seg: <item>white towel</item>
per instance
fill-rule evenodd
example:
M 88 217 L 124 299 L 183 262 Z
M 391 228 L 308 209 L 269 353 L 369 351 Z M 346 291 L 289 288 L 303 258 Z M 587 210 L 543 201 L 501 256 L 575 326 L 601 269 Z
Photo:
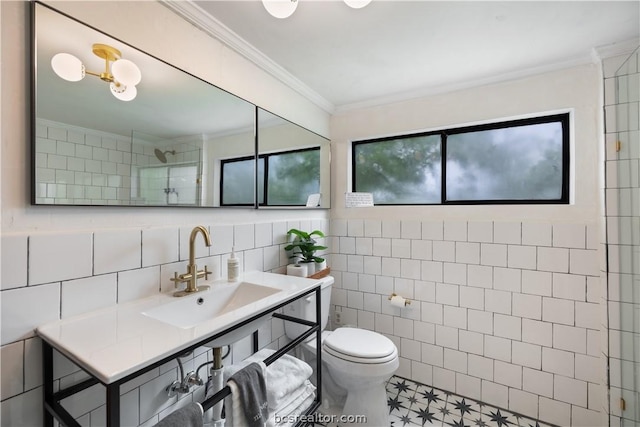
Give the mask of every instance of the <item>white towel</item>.
M 292 356 L 285 354 L 266 368 L 266 373 L 265 378 L 267 389 L 267 398 L 270 410 L 277 408 L 281 405 L 283 399 L 288 397 L 292 392 L 302 386 L 308 378 L 312 375 L 313 371 L 311 367 L 305 362 Z M 225 382 L 236 372 L 251 363 L 261 361 L 273 354 L 276 351 L 268 349 L 263 349 L 242 361 L 224 368 L 224 378 Z
M 296 422 L 290 422 L 291 419 L 295 419 L 295 416 L 299 415 L 310 406 L 315 397 L 315 392 L 316 388 L 310 381 L 306 380 L 305 383 L 295 390 L 285 399 L 283 399 L 282 405 L 277 409 L 270 408 L 266 427 L 274 427 L 282 425 L 292 425 Z M 241 403 L 238 397 L 239 395 L 237 387 L 233 381 L 228 383 L 231 390 L 231 395 L 225 398 L 226 417 L 225 422 L 225 427 L 246 427 L 249 423 L 244 414 Z M 276 415 L 281 422 L 276 423 Z
M 278 407 L 274 408 L 270 408 L 270 414 L 273 413 L 283 415 L 287 415 L 301 403 L 307 396 L 311 395 L 315 395 L 316 387 L 307 379 L 304 384 L 297 389 L 290 393 L 287 397 L 283 399 Z
M 289 355 L 285 355 L 267 367 L 267 397 L 270 407 L 275 409 L 282 405 L 284 399 L 294 391 L 304 384 L 313 373 L 313 369 L 306 362 Z
M 240 398 L 238 387 L 233 381 L 227 384 L 230 388 L 231 394 L 224 399 L 225 415 L 225 427 L 242 426 L 247 426 L 248 422 L 245 417 Z
M 269 420 L 266 426 L 270 427 L 293 424 L 297 421 L 296 417 L 300 415 L 303 411 L 307 409 L 315 397 L 315 386 L 308 381 L 292 393 L 292 397 L 290 398 L 279 407 L 269 413 Z
M 288 415 L 280 415 L 279 423 L 273 424 L 267 424 L 268 427 L 273 427 L 292 426 L 296 424 L 300 419 L 300 415 L 308 409 L 313 403 L 315 398 L 315 394 L 311 394 L 304 399 L 298 406 L 290 411 Z M 269 419 L 271 420 L 275 420 L 275 417 Z

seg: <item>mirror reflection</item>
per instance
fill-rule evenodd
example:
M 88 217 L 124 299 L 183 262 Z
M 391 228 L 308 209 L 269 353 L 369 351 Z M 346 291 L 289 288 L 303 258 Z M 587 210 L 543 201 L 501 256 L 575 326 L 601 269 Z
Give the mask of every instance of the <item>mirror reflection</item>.
M 192 206 L 254 206 L 255 182 L 255 108 L 252 104 L 43 5 L 35 2 L 34 55 L 35 78 L 34 137 L 34 174 L 32 200 L 33 204 L 81 205 Z M 250 160 L 240 171 L 244 181 L 235 182 L 233 177 L 223 182 L 222 165 L 228 158 L 241 158 Z M 140 71 L 139 81 L 130 75 L 136 68 Z M 224 201 L 222 195 L 233 193 L 236 188 L 242 189 Z M 119 63 L 128 66 L 114 67 Z
M 260 108 L 258 108 L 258 164 L 257 168 L 258 186 L 258 207 L 263 208 L 272 208 L 295 207 L 299 208 L 330 207 L 330 141 L 306 129 Z

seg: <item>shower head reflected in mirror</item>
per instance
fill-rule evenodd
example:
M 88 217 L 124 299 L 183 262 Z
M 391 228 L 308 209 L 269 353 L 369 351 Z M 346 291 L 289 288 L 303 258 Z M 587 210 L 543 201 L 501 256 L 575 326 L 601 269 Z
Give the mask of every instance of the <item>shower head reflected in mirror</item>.
M 156 148 L 154 151 L 155 156 L 157 157 L 159 161 L 163 163 L 167 163 L 166 153 L 167 154 L 168 153 L 173 155 L 177 154 L 175 150 L 170 150 L 164 151 L 164 152 Z

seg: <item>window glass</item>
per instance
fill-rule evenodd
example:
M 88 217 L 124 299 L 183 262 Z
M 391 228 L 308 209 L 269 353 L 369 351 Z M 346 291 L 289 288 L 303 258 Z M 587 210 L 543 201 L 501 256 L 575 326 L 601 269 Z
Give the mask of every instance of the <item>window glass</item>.
M 375 204 L 420 204 L 439 203 L 441 199 L 441 147 L 440 135 L 423 135 L 405 138 L 381 140 L 355 144 L 353 153 L 354 175 L 354 191 L 372 193 Z
M 440 130 L 436 132 L 399 136 L 352 142 L 352 191 L 372 193 L 375 205 L 448 204 L 466 204 L 569 203 L 569 113 Z
M 248 158 L 250 159 L 226 161 L 222 161 L 221 205 L 254 205 L 254 158 Z
M 320 192 L 320 147 L 307 149 L 273 153 L 261 155 L 258 160 L 257 171 L 258 183 L 258 204 L 265 206 L 305 206 L 309 195 Z M 229 159 L 222 162 L 222 205 L 248 205 L 253 204 L 253 176 L 254 158 L 244 158 L 242 159 Z
M 320 193 L 320 149 L 307 150 L 268 155 L 267 194 L 268 205 L 275 206 L 305 206 L 309 194 Z
M 262 205 L 265 199 L 265 161 L 264 157 L 259 157 L 258 162 L 258 170 L 257 175 L 258 183 L 257 181 L 258 189 L 258 203 Z
M 455 134 L 447 137 L 446 173 L 447 200 L 534 200 L 559 199 L 562 195 L 562 124 L 558 122 L 547 123 L 490 130 Z

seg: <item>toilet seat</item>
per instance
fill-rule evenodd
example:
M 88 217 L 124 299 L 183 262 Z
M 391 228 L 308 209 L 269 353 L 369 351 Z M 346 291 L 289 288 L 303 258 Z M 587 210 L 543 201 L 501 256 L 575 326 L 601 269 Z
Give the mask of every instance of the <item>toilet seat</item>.
M 325 352 L 333 356 L 350 362 L 362 364 L 380 364 L 389 362 L 397 358 L 397 349 L 391 340 L 381 334 L 363 329 L 342 327 L 337 329 L 323 338 L 323 348 Z

